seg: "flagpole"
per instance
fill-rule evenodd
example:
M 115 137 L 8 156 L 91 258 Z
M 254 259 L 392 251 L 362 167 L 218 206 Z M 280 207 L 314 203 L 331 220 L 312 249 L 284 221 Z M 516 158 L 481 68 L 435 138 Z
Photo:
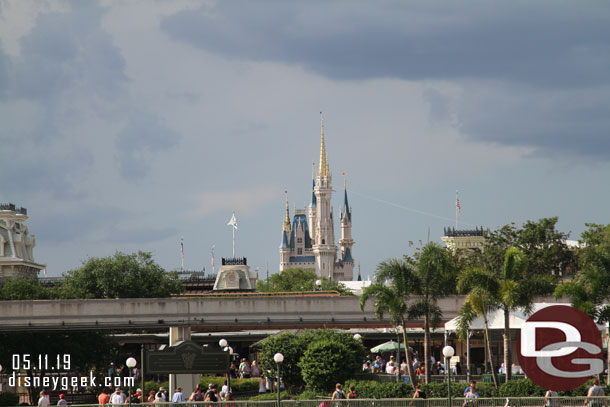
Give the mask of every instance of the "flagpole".
M 456 231 L 458 230 L 458 226 L 459 204 L 458 191 L 456 188 Z
M 184 271 L 184 254 L 183 241 L 183 237 L 181 237 L 181 271 Z
M 232 228 L 233 240 L 233 258 L 235 258 L 235 227 Z M 235 212 L 234 211 L 233 214 L 233 218 L 235 214 Z

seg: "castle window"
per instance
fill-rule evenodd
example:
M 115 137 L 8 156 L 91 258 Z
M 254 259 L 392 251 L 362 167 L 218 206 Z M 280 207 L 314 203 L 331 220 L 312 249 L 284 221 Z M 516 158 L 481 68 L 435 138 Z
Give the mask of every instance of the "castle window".
M 302 243 L 302 238 L 297 238 L 297 243 L 300 243 L 298 244 Z
M 325 244 L 325 239 L 322 239 L 322 244 Z
M 303 254 L 302 252 L 302 248 L 298 248 L 297 251 L 297 255 L 301 255 Z

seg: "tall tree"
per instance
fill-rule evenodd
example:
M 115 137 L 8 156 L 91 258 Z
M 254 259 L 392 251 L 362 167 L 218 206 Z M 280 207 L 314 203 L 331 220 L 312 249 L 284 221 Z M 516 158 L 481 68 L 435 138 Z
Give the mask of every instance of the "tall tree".
M 424 317 L 424 357 L 426 368 L 426 382 L 430 383 L 430 328 L 438 326 L 442 318 L 442 312 L 440 308 L 437 304 L 438 299 L 446 296 L 455 290 L 456 276 L 450 251 L 436 243 L 428 243 L 423 249 L 416 262 L 415 277 L 416 275 L 415 293 L 420 295 L 411 307 L 411 315 L 414 317 Z
M 179 293 L 184 289 L 175 272 L 166 273 L 153 259 L 151 253 L 139 251 L 133 254 L 125 254 L 117 251 L 114 256 L 101 258 L 93 257 L 84 262 L 81 268 L 69 271 L 63 274 L 65 279 L 62 294 L 65 298 L 80 298 L 84 299 L 97 298 L 144 298 L 167 297 L 175 293 Z
M 555 298 L 566 296 L 570 298 L 572 306 L 584 312 L 599 323 L 604 324 L 610 322 L 610 304 L 607 303 L 610 298 L 610 225 L 586 224 L 590 228 L 581 234 L 583 246 L 580 250 L 579 263 L 579 270 L 573 279 L 558 285 L 555 291 Z M 610 385 L 610 374 L 607 380 Z M 607 354 L 610 356 L 610 347 Z M 610 357 L 608 360 L 610 368 Z
M 464 270 L 460 275 L 457 284 L 457 291 L 462 294 L 467 294 L 464 304 L 458 313 L 457 322 L 458 327 L 457 332 L 458 336 L 461 340 L 465 339 L 472 321 L 477 317 L 481 317 L 484 322 L 485 333 L 484 337 L 488 360 L 492 374 L 494 385 L 498 389 L 499 383 L 493 361 L 493 356 L 491 350 L 489 333 L 488 314 L 499 307 L 498 299 L 499 295 L 500 285 L 497 275 L 487 270 L 480 268 L 470 268 Z
M 375 283 L 365 289 L 360 298 L 360 306 L 363 311 L 368 300 L 374 298 L 375 300 L 374 309 L 378 319 L 383 319 L 383 314 L 388 313 L 392 324 L 397 327 L 402 325 L 403 340 L 405 351 L 407 370 L 412 384 L 417 383 L 411 360 L 406 323 L 411 312 L 408 302 L 410 296 L 415 290 L 415 285 L 417 280 L 413 266 L 405 260 L 394 259 L 390 259 L 379 263 L 375 276 Z
M 537 296 L 550 294 L 554 291 L 556 284 L 555 278 L 551 275 L 532 274 L 528 272 L 528 259 L 523 251 L 516 247 L 510 247 L 506 252 L 500 280 L 499 296 L 500 306 L 504 314 L 504 330 L 503 335 L 504 357 L 504 364 L 506 371 L 506 381 L 510 380 L 512 373 L 511 337 L 510 326 L 510 311 L 522 310 L 526 314 L 531 313 L 536 295 Z

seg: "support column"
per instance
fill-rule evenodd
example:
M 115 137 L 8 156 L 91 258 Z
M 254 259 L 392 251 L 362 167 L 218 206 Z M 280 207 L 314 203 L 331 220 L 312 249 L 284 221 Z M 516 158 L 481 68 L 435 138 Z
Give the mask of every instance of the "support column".
M 169 398 L 170 402 L 177 387 L 182 387 L 183 393 L 187 398 L 200 382 L 201 374 L 169 374 Z M 169 346 L 173 346 L 180 342 L 191 340 L 191 327 L 170 327 L 169 336 Z

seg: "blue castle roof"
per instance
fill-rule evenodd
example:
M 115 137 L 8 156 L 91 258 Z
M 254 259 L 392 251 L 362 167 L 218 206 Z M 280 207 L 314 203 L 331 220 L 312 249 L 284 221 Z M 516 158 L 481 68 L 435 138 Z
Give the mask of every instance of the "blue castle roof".
M 343 258 L 343 262 L 353 262 L 353 259 L 351 254 L 351 250 L 350 248 L 346 248 L 344 254 Z

